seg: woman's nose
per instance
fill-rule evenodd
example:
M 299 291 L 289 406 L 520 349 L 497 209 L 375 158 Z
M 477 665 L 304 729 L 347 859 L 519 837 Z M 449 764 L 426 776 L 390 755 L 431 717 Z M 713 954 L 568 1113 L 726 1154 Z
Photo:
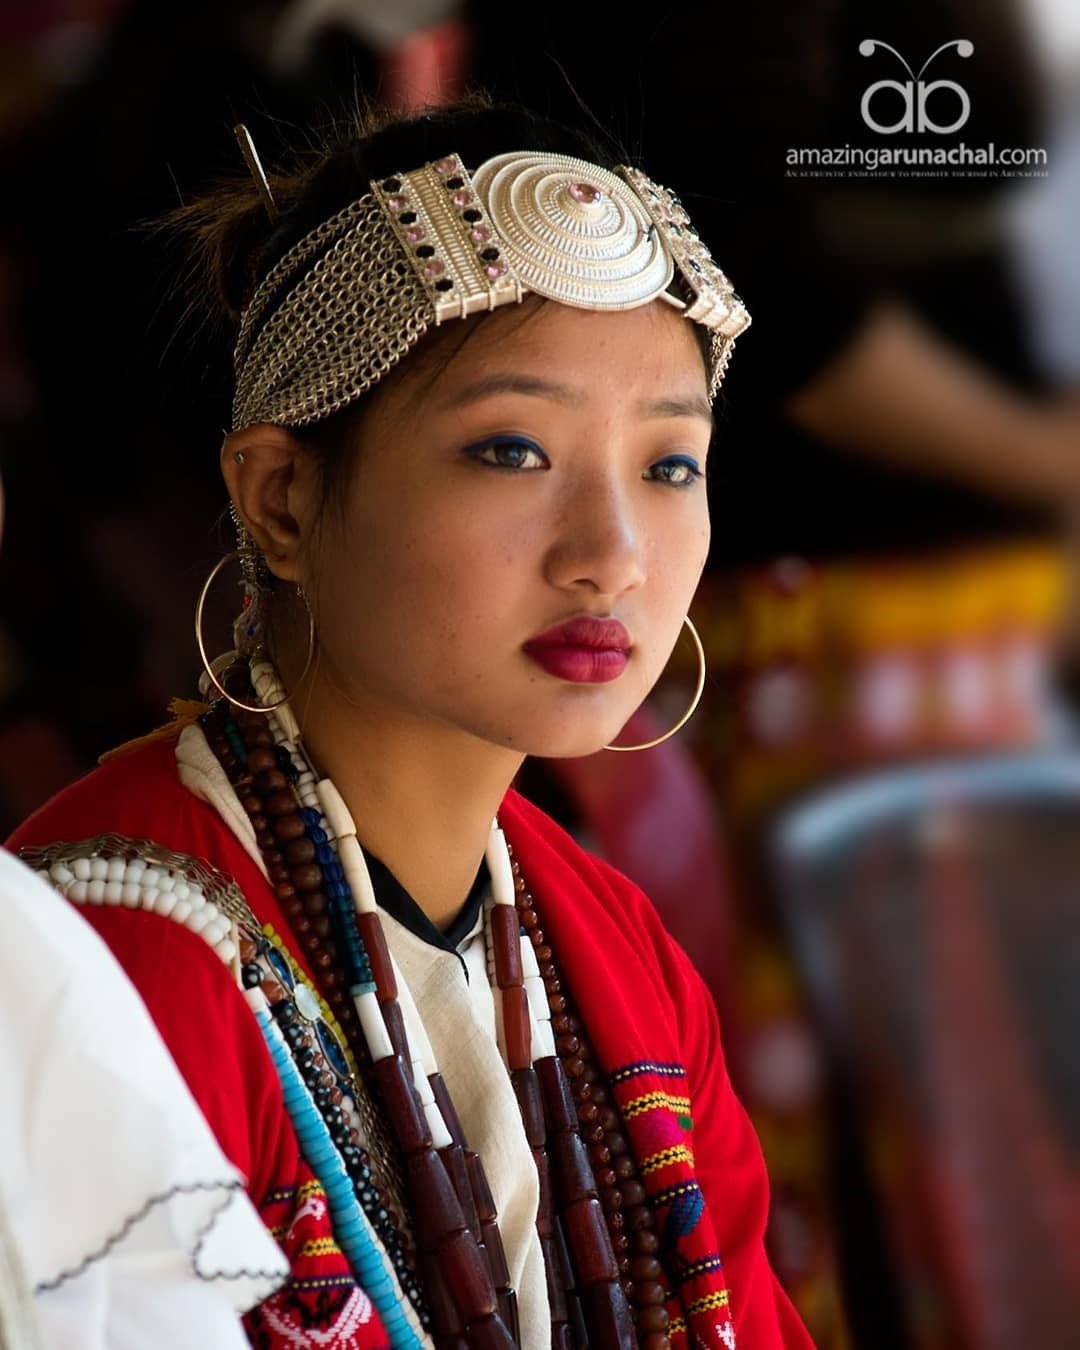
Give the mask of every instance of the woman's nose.
M 547 559 L 547 579 L 561 588 L 584 588 L 601 595 L 615 597 L 642 584 L 646 576 L 641 523 L 635 517 L 625 489 L 613 481 L 598 483 L 593 479 L 574 488 L 564 505 Z

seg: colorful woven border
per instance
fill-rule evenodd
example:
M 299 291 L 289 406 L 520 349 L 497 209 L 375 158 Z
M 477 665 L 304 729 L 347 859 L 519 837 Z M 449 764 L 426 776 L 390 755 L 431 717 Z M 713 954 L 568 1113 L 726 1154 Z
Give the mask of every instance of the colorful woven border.
M 642 1061 L 615 1069 L 610 1078 L 647 1190 L 656 1209 L 662 1261 L 675 1289 L 668 1306 L 671 1319 L 668 1335 L 677 1350 L 698 1344 L 718 1350 L 735 1350 L 735 1334 L 721 1256 L 711 1248 L 711 1225 L 702 1223 L 706 1203 L 696 1177 L 692 1139 L 693 1125 L 691 1097 L 684 1067 L 678 1064 Z

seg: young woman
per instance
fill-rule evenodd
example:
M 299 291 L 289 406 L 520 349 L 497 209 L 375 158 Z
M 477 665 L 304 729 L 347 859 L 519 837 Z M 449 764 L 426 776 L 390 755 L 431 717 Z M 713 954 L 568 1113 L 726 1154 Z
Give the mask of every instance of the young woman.
M 610 745 L 657 680 L 682 629 L 710 538 L 704 476 L 713 398 L 746 313 L 675 198 L 635 170 L 606 165 L 579 137 L 509 110 L 464 108 L 350 138 L 301 175 L 240 187 L 192 213 L 238 322 L 234 422 L 221 458 L 239 530 L 245 596 L 235 652 L 207 666 L 209 705 L 171 734 L 117 756 L 37 813 L 12 842 L 94 921 L 132 975 L 209 1120 L 291 1261 L 291 1280 L 247 1319 L 256 1346 L 707 1346 L 763 1350 L 809 1344 L 763 1253 L 768 1188 L 757 1143 L 725 1074 L 715 1013 L 701 982 L 633 884 L 582 849 L 510 786 L 526 755 L 577 757 Z

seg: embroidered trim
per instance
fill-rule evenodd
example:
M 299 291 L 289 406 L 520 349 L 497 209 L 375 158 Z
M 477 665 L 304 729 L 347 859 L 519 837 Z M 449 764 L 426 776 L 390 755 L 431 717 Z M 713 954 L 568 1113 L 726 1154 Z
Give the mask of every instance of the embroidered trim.
M 700 1193 L 700 1188 L 696 1180 L 673 1185 L 656 1192 L 653 1197 L 656 1204 L 668 1204 L 682 1196 Z
M 289 1279 L 289 1288 L 300 1291 L 316 1291 L 322 1289 L 353 1287 L 354 1281 L 351 1277 L 343 1276 L 335 1276 L 333 1277 L 306 1277 Z
M 730 1302 L 729 1290 L 725 1290 L 712 1293 L 694 1301 L 687 1308 L 688 1315 L 693 1316 L 699 1313 L 728 1307 Z
M 300 1285 L 290 1284 L 259 1306 L 256 1311 L 257 1325 L 260 1329 L 265 1325 L 279 1343 L 295 1346 L 312 1345 L 334 1346 L 344 1350 L 361 1350 L 360 1330 L 372 1321 L 373 1304 L 359 1287 L 354 1285 L 335 1312 L 332 1326 L 327 1319 L 329 1310 L 324 1299 L 318 1299 L 314 1309 L 295 1306 L 296 1297 L 301 1291 Z M 311 1319 L 313 1312 L 318 1324 L 313 1326 Z
M 685 1116 L 689 1120 L 691 1104 L 689 1097 L 676 1096 L 660 1091 L 654 1091 L 633 1099 L 621 1108 L 625 1120 L 649 1111 L 660 1108 L 664 1108 L 676 1114 L 681 1118 Z M 691 1124 L 683 1128 L 693 1128 Z
M 197 1277 L 211 1283 L 214 1279 L 235 1280 L 245 1278 L 271 1281 L 275 1289 L 284 1283 L 286 1276 L 282 1271 L 249 1271 L 244 1269 L 216 1272 L 212 1275 L 203 1275 L 198 1268 L 198 1261 L 210 1233 L 218 1220 L 231 1204 L 236 1194 L 243 1191 L 243 1181 L 234 1178 L 176 1184 L 164 1191 L 152 1195 L 139 1210 L 132 1213 L 96 1250 L 85 1257 L 78 1265 L 64 1270 L 54 1277 L 35 1286 L 34 1295 L 55 1290 L 68 1281 L 81 1275 L 95 1262 L 101 1260 L 156 1208 L 178 1196 L 213 1191 L 225 1191 L 224 1197 L 197 1232 L 191 1255 L 192 1266 Z
M 641 1164 L 642 1173 L 647 1174 L 678 1162 L 684 1162 L 692 1167 L 695 1163 L 692 1151 L 686 1145 L 676 1145 L 665 1149 L 646 1158 Z
M 643 1074 L 650 1073 L 665 1077 L 685 1077 L 687 1073 L 683 1065 L 671 1063 L 658 1063 L 647 1061 L 641 1061 L 615 1071 L 611 1076 L 611 1084 L 618 1084 L 632 1077 Z
M 326 1237 L 308 1240 L 300 1248 L 299 1255 L 303 1257 L 316 1257 L 336 1254 L 340 1249 L 334 1239 Z
M 693 1263 L 677 1274 L 678 1283 L 683 1284 L 708 1273 L 721 1270 L 723 1263 L 717 1254 Z

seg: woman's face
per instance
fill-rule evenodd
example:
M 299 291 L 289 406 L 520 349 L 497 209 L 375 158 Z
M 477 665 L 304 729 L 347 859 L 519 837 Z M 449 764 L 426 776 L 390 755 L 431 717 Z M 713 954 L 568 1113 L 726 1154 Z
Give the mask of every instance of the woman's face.
M 614 739 L 659 677 L 673 648 L 704 565 L 710 535 L 704 472 L 711 427 L 704 364 L 692 325 L 660 301 L 636 310 L 602 315 L 551 303 L 499 311 L 477 324 L 443 369 L 407 368 L 373 402 L 341 504 L 332 503 L 307 539 L 301 561 L 319 632 L 321 668 L 350 699 L 423 721 L 432 719 L 525 754 L 564 757 L 591 753 Z M 608 651 L 581 650 L 582 634 L 570 633 L 570 648 L 528 647 L 532 638 L 583 616 L 619 620 L 599 634 Z

